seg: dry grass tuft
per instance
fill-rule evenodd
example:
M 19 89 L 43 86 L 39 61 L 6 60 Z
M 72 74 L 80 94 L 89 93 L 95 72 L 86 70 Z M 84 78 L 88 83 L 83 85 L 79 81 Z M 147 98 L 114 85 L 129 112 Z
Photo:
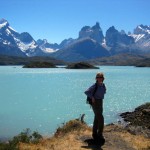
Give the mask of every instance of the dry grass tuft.
M 58 128 L 56 131 L 55 135 L 56 137 L 61 136 L 65 134 L 69 133 L 73 131 L 79 131 L 87 128 L 87 125 L 86 124 L 81 122 L 81 121 L 77 119 L 75 120 L 71 120 L 65 124 L 63 124 L 63 126 Z

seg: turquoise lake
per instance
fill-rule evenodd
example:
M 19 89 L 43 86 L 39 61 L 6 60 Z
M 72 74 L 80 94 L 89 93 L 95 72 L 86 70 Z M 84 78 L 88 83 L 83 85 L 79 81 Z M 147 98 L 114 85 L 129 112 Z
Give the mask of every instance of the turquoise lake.
M 95 76 L 97 72 L 103 72 L 105 75 L 105 82 L 107 89 L 107 93 L 104 100 L 104 110 L 105 124 L 108 124 L 112 122 L 116 122 L 120 119 L 119 114 L 126 111 L 132 111 L 136 107 L 146 102 L 150 102 L 150 68 L 141 68 L 129 66 L 100 66 L 100 69 L 76 70 L 72 70 L 63 68 L 47 69 L 32 69 L 22 68 L 22 66 L 0 66 L 0 138 L 7 138 L 12 137 L 18 134 L 25 129 L 29 128 L 33 131 L 37 131 L 41 134 L 46 136 L 54 133 L 56 129 L 64 123 L 72 119 L 78 118 L 81 114 L 85 114 L 85 121 L 91 126 L 93 122 L 93 114 L 92 110 L 88 104 L 86 104 L 86 97 L 84 91 L 95 82 Z

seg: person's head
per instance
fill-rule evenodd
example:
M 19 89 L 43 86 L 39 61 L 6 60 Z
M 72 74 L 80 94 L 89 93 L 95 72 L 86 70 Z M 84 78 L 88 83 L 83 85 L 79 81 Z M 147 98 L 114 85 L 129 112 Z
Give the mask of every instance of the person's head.
M 103 82 L 105 78 L 104 79 L 104 75 L 101 71 L 100 73 L 97 73 L 96 76 L 96 81 L 99 82 Z

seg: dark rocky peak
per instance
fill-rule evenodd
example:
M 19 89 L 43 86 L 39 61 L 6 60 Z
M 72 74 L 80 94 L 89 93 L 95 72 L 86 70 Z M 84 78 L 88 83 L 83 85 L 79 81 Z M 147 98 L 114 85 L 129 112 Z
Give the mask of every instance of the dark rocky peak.
M 114 26 L 110 27 L 106 32 L 106 38 L 105 36 L 106 41 L 106 45 L 112 47 L 119 45 L 123 45 L 121 44 L 125 45 L 128 45 L 134 43 L 134 39 L 126 34 L 126 33 L 123 32 L 123 34 L 117 30 L 116 30 Z
M 45 44 L 49 42 L 45 39 L 41 40 L 42 39 L 39 39 L 36 41 L 39 46 Z
M 91 29 L 91 27 L 89 26 L 86 26 L 82 27 L 81 31 L 84 31 L 85 32 Z
M 102 31 L 98 22 L 97 21 L 96 25 L 95 25 L 92 27 L 88 26 L 84 26 L 79 33 L 79 39 L 85 38 L 89 38 L 88 37 L 92 39 L 93 39 L 99 43 L 102 43 L 104 39 L 104 36 Z
M 94 30 L 101 30 L 99 23 L 100 22 L 96 22 L 96 26 L 95 24 L 92 28 Z
M 121 30 L 120 32 L 121 34 L 125 34 L 127 33 L 123 30 Z
M 39 39 L 36 41 L 39 46 L 45 43 L 44 42 L 44 41 L 40 39 Z
M 128 35 L 131 35 L 132 34 L 129 30 L 128 33 Z
M 60 48 L 62 48 L 66 47 L 71 44 L 74 43 L 75 40 L 71 38 L 67 38 L 69 39 L 65 39 L 60 43 L 59 47 L 60 45 Z
M 90 35 L 91 35 L 93 31 L 90 26 L 86 26 L 82 27 L 81 31 L 79 33 L 79 39 L 86 38 L 86 37 L 90 37 Z
M 106 35 L 111 33 L 116 34 L 120 33 L 118 32 L 120 31 L 116 30 L 114 26 L 110 27 L 106 32 Z
M 24 33 L 21 33 L 19 38 L 22 42 L 27 43 L 29 43 L 33 41 L 34 40 L 32 36 L 27 32 L 22 32 Z
M 105 39 L 106 41 L 106 45 L 111 46 L 109 47 L 113 47 L 116 43 L 118 38 L 119 33 L 118 30 L 117 31 L 113 25 L 112 27 L 111 27 L 106 31 L 106 35 Z
M 140 24 L 142 25 L 138 25 L 134 30 L 134 34 L 148 34 L 146 33 L 150 34 L 150 26 L 144 25 Z

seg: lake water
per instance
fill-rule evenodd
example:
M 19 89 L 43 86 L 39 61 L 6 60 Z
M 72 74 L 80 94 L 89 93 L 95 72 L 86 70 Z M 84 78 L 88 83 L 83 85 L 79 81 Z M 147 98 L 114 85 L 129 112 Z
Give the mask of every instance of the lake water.
M 0 66 L 0 137 L 11 137 L 18 134 L 25 129 L 29 128 L 33 131 L 37 131 L 43 135 L 50 135 L 55 132 L 55 130 L 65 122 L 69 121 L 67 120 L 78 118 L 81 114 L 85 113 L 85 120 L 90 126 L 93 121 L 93 113 L 91 108 L 86 103 L 86 97 L 83 92 L 92 84 L 95 82 L 95 76 L 97 72 L 104 72 L 105 76 L 105 82 L 107 89 L 107 93 L 104 100 L 104 108 L 105 124 L 113 122 L 117 122 L 119 118 L 119 113 L 127 111 L 132 111 L 136 107 L 146 102 L 150 102 L 150 68 L 141 68 L 125 66 L 101 66 L 99 70 L 96 69 L 92 70 L 71 70 L 63 68 L 45 69 L 32 69 L 22 68 L 22 66 Z

